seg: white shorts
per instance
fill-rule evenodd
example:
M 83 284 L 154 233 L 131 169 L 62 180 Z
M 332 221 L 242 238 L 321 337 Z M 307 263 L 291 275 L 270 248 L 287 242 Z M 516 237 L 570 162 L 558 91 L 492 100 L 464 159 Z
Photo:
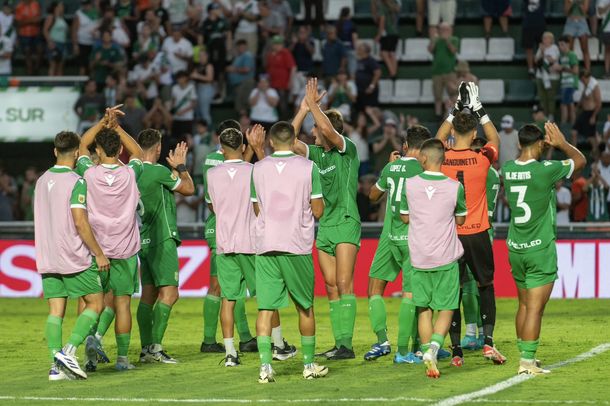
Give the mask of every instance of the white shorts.
M 453 26 L 454 24 L 456 12 L 456 0 L 427 0 L 428 24 L 430 26 L 437 26 L 441 21 L 449 24 Z

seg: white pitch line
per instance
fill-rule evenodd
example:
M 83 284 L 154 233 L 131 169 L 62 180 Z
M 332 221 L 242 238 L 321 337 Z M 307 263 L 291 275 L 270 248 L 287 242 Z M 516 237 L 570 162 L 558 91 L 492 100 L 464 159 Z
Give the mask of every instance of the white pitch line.
M 444 399 L 437 402 L 432 406 L 452 406 L 468 402 L 476 401 L 475 399 L 494 394 L 533 378 L 535 377 L 531 375 L 518 375 L 482 389 L 469 393 L 455 396 Z M 575 363 L 597 356 L 606 351 L 610 350 L 610 343 L 604 343 L 586 352 L 564 361 L 553 364 L 544 368 L 551 370 Z
M 575 404 L 579 405 L 583 404 L 600 405 L 610 405 L 610 401 L 603 401 L 581 400 L 509 400 L 499 400 L 484 398 L 478 398 L 471 401 L 471 403 L 483 403 L 487 404 L 491 403 L 500 404 L 539 404 L 568 405 Z

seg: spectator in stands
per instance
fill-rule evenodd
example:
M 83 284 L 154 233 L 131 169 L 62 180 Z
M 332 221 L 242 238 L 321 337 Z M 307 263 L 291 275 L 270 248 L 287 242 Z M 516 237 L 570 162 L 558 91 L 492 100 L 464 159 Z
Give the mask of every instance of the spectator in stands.
M 258 2 L 260 18 L 259 23 L 259 38 L 262 43 L 258 45 L 261 50 L 263 55 L 266 55 L 269 49 L 270 43 L 270 39 L 277 35 L 282 35 L 286 27 L 286 22 L 279 13 L 271 9 L 267 0 L 263 0 Z
M 571 213 L 571 220 L 575 222 L 582 222 L 586 220 L 588 212 L 587 179 L 583 177 L 582 172 L 573 175 L 573 179 L 571 187 L 572 196 Z
M 45 39 L 47 47 L 47 55 L 49 62 L 49 67 L 48 76 L 63 76 L 63 66 L 66 52 L 66 48 L 68 37 L 69 26 L 64 18 L 64 3 L 55 1 L 49 5 L 43 27 L 43 35 Z
M 132 137 L 136 137 L 144 129 L 143 125 L 145 117 L 147 113 L 145 109 L 140 106 L 135 95 L 129 92 L 125 97 L 123 110 L 125 114 L 124 116 L 120 117 L 119 121 L 121 125 Z
M 12 73 L 12 62 L 13 46 L 14 42 L 6 32 L 0 32 L 0 76 L 9 75 Z
M 5 172 L 4 168 L 0 166 L 0 221 L 13 221 L 15 218 L 15 200 L 17 197 L 17 186 L 15 181 L 9 174 Z
M 601 18 L 601 33 L 600 38 L 602 43 L 604 47 L 604 79 L 610 79 L 610 0 L 597 0 L 597 13 Z
M 604 180 L 606 184 L 610 185 L 610 150 L 607 146 L 602 153 L 599 160 L 595 165 L 600 173 L 600 177 Z M 610 193 L 607 199 L 607 209 L 610 214 Z
M 544 13 L 546 8 L 546 0 L 525 0 L 523 3 L 522 18 L 522 46 L 525 51 L 529 77 L 535 78 L 534 49 L 540 43 L 542 36 L 546 29 L 546 22 Z
M 543 133 L 545 133 L 544 126 L 548 119 L 544 110 L 540 105 L 534 105 L 532 108 L 532 119 L 535 125 L 539 127 Z
M 579 39 L 583 56 L 584 63 L 584 67 L 586 70 L 590 70 L 591 64 L 588 46 L 588 38 L 591 33 L 587 22 L 587 18 L 590 0 L 564 0 L 564 12 L 567 18 L 566 21 L 563 34 L 569 36 L 570 40 L 570 48 L 573 48 L 573 43 L 575 38 Z
M 74 106 L 74 110 L 79 118 L 79 125 L 78 132 L 82 133 L 96 122 L 102 117 L 105 110 L 105 100 L 104 96 L 96 92 L 96 82 L 90 78 L 85 84 L 83 93 L 80 96 Z
M 341 69 L 336 77 L 331 82 L 328 92 L 328 103 L 332 109 L 334 108 L 340 111 L 346 121 L 349 121 L 351 117 L 352 107 L 357 98 L 357 89 L 355 83 L 349 79 L 346 70 Z
M 349 7 L 343 7 L 340 12 L 339 19 L 336 24 L 337 34 L 339 40 L 343 42 L 346 51 L 347 65 L 347 71 L 351 79 L 354 79 L 357 66 L 357 60 L 355 50 L 358 38 L 357 28 L 351 17 L 351 12 Z
M 168 109 L 167 110 L 161 98 L 157 98 L 153 103 L 152 107 L 148 112 L 144 119 L 144 127 L 158 130 L 162 135 L 160 160 L 158 162 L 168 167 L 168 164 L 165 159 L 168 155 L 170 148 L 176 142 L 170 137 L 169 132 L 172 126 L 172 115 Z
M 370 153 L 371 147 L 368 141 L 369 136 L 375 133 L 380 128 L 380 123 L 375 114 L 368 115 L 372 119 L 372 124 L 368 125 L 367 120 L 367 114 L 361 111 L 358 115 L 356 120 L 351 121 L 356 123 L 353 126 L 348 124 L 347 130 L 346 132 L 348 136 L 354 143 L 356 147 L 360 161 L 359 176 L 360 176 L 370 173 Z
M 42 51 L 41 36 L 41 30 L 40 26 L 42 19 L 42 13 L 40 3 L 36 0 L 20 0 L 15 7 L 15 22 L 17 27 L 18 41 L 18 47 L 24 55 L 27 75 L 37 74 L 39 66 Z
M 424 37 L 423 28 L 424 30 L 424 20 L 426 16 L 426 0 L 416 0 L 415 3 L 416 7 L 415 22 L 415 26 L 416 32 L 415 36 L 419 38 Z
M 503 115 L 501 122 L 501 130 L 499 133 L 500 139 L 499 164 L 501 168 L 506 161 L 517 159 L 520 150 L 519 146 L 518 133 L 514 128 L 514 118 L 510 115 Z
M 364 222 L 374 222 L 379 220 L 378 216 L 379 212 L 379 205 L 372 203 L 368 196 L 372 187 L 374 186 L 377 181 L 377 176 L 371 174 L 367 174 L 359 177 L 359 186 L 357 194 L 357 205 L 360 216 L 360 220 Z
M 140 11 L 137 6 L 135 1 L 131 0 L 118 0 L 115 4 L 115 10 L 116 16 L 120 19 L 122 24 L 127 28 L 129 36 L 132 39 L 136 37 L 136 27 L 138 22 L 141 18 Z
M 303 25 L 298 28 L 298 33 L 292 36 L 292 40 L 289 48 L 292 54 L 296 64 L 296 71 L 293 78 L 291 93 L 293 97 L 296 97 L 306 85 L 306 78 L 307 74 L 313 71 L 313 55 L 315 51 L 315 46 L 313 41 L 310 36 L 310 27 Z
M 190 223 L 194 223 L 198 221 L 198 209 L 203 201 L 202 197 L 196 194 L 189 196 L 184 196 L 179 193 L 175 193 L 176 205 L 176 216 L 178 224 Z
M 360 43 L 357 47 L 357 53 L 358 61 L 355 81 L 357 89 L 356 112 L 365 111 L 366 107 L 376 107 L 378 103 L 379 92 L 378 85 L 381 75 L 381 68 L 375 59 L 370 56 L 371 50 L 369 45 L 365 43 Z
M 461 60 L 457 62 L 455 67 L 456 77 L 456 83 L 458 84 L 462 82 L 462 81 L 467 82 L 473 82 L 478 84 L 479 80 L 478 77 L 473 74 L 470 70 L 469 63 L 465 60 Z
M 124 62 L 125 62 L 123 50 L 122 48 L 112 42 L 112 33 L 108 30 L 103 30 L 101 38 L 102 40 L 100 45 L 94 48 L 91 55 L 91 69 L 92 75 L 97 85 L 99 90 L 101 90 L 105 82 L 107 76 L 113 73 L 120 73 L 124 67 Z
M 571 204 L 572 196 L 570 190 L 563 185 L 563 180 L 558 180 L 555 185 L 556 195 L 556 206 L 557 210 L 556 219 L 556 225 L 565 225 L 569 224 L 570 220 L 569 216 Z
M 324 9 L 323 0 L 303 0 L 304 6 L 305 17 L 304 24 L 311 26 L 312 24 L 321 27 L 324 23 Z M 315 11 L 315 16 L 312 16 L 312 6 Z
M 578 87 L 579 77 L 579 61 L 574 51 L 570 50 L 569 45 L 569 38 L 565 35 L 560 37 L 558 43 L 561 54 L 558 62 L 555 64 L 554 69 L 560 73 L 561 77 L 561 101 L 560 105 L 561 113 L 561 123 L 567 123 L 574 124 L 575 118 L 574 93 Z
M 93 4 L 92 0 L 83 0 L 79 9 L 77 10 L 72 22 L 72 34 L 73 54 L 77 55 L 77 59 L 80 66 L 80 74 L 88 74 L 90 67 L 90 58 L 95 40 L 95 33 L 98 26 L 99 14 L 98 10 Z
M 452 28 L 448 23 L 444 22 L 439 25 L 439 35 L 431 38 L 428 48 L 429 52 L 433 55 L 432 70 L 433 91 L 436 117 L 440 119 L 443 114 L 443 93 L 445 89 L 452 100 L 457 94 L 456 74 L 454 70 L 457 62 L 457 53 L 459 49 L 459 39 L 452 35 Z
M 235 3 L 233 18 L 233 21 L 236 26 L 235 31 L 235 40 L 243 39 L 247 41 L 248 49 L 252 55 L 256 57 L 258 48 L 258 26 L 257 22 L 260 17 L 259 12 L 258 5 L 255 0 L 241 0 Z
M 452 27 L 454 24 L 457 6 L 457 0 L 427 0 L 429 33 L 430 39 L 439 36 L 439 26 L 441 22 L 445 23 Z
M 187 21 L 188 17 L 189 0 L 164 0 L 164 4 L 166 5 L 169 16 L 169 21 L 172 27 L 172 30 L 182 29 L 185 25 Z
M 26 169 L 22 186 L 20 194 L 20 205 L 21 219 L 25 221 L 33 221 L 33 203 L 34 193 L 36 182 L 38 178 L 38 172 L 35 166 L 31 166 Z
M 279 14 L 282 19 L 285 23 L 285 27 L 284 31 L 279 34 L 286 37 L 292 33 L 292 29 L 294 20 L 292 8 L 287 0 L 269 0 L 269 6 L 271 10 Z
M 596 129 L 597 117 L 602 108 L 601 92 L 598 81 L 591 75 L 590 71 L 586 70 L 580 71 L 580 83 L 579 87 L 580 99 L 579 106 L 581 110 L 576 119 L 572 132 L 572 144 L 577 145 L 579 136 L 585 137 L 592 144 L 594 153 L 597 148 Z
M 398 61 L 396 55 L 396 50 L 398 42 L 398 22 L 401 5 L 398 0 L 380 0 L 379 5 L 379 13 L 378 30 L 374 40 L 380 44 L 381 53 L 381 57 L 385 64 L 391 79 L 395 79 L 398 71 Z
M 190 6 L 187 10 L 187 21 L 182 30 L 185 38 L 194 45 L 196 44 L 200 46 L 204 43 L 200 42 L 200 34 L 202 27 L 203 21 L 204 21 L 202 12 L 201 12 L 199 7 L 194 6 Z M 198 51 L 194 51 L 194 57 L 198 57 Z M 208 15 L 209 18 L 209 12 Z
M 373 161 L 373 173 L 380 174 L 387 162 L 388 157 L 392 151 L 401 151 L 402 145 L 398 132 L 398 123 L 393 119 L 386 119 L 384 123 L 383 130 L 381 136 L 372 140 Z
M 181 30 L 177 29 L 172 32 L 172 35 L 166 38 L 163 42 L 162 48 L 167 58 L 173 74 L 175 75 L 179 72 L 188 70 L 189 63 L 193 56 L 193 47 L 191 43 L 183 37 Z
M 172 31 L 170 23 L 169 14 L 168 10 L 164 7 L 164 3 L 160 0 L 150 0 L 151 6 L 149 10 L 153 11 L 154 15 L 158 18 L 158 21 L 163 30 L 164 35 L 169 35 Z M 148 22 L 152 20 L 147 19 Z
M 559 61 L 560 53 L 558 46 L 554 42 L 554 34 L 548 31 L 544 33 L 535 58 L 537 68 L 536 73 L 536 79 L 537 93 L 541 106 L 548 115 L 551 121 L 555 118 L 556 100 L 559 85 L 559 72 L 551 68 Z
M 254 56 L 248 51 L 247 42 L 243 39 L 236 41 L 237 55 L 233 60 L 230 66 L 225 69 L 228 74 L 228 79 L 232 94 L 234 94 L 235 110 L 241 114 L 246 112 L 249 108 L 248 98 L 252 90 L 255 86 L 254 78 L 256 68 Z
M 144 15 L 144 20 L 139 22 L 137 25 L 137 31 L 139 35 L 142 30 L 143 24 L 148 24 L 151 29 L 151 35 L 159 40 L 159 43 L 162 44 L 163 39 L 170 33 L 172 32 L 170 28 L 168 31 L 169 22 L 167 21 L 165 25 L 162 24 L 162 17 L 156 14 L 152 8 L 146 11 Z M 166 11 L 162 8 L 158 10 Z M 159 14 L 163 15 L 162 13 Z
M 125 90 L 126 80 L 124 75 L 120 75 L 116 73 L 112 73 L 107 76 L 105 80 L 105 84 L 102 90 L 104 96 L 105 102 L 105 107 L 111 107 L 116 106 L 119 102 L 123 100 L 123 95 Z
M 610 186 L 608 182 L 603 177 L 600 172 L 599 165 L 592 165 L 591 177 L 587 180 L 588 212 L 586 220 L 590 222 L 609 221 L 610 219 L 608 212 L 608 202 Z
M 267 131 L 273 124 L 279 120 L 278 114 L 276 108 L 279 102 L 279 95 L 277 91 L 269 86 L 269 78 L 265 75 L 261 75 L 257 87 L 253 89 L 249 97 L 250 106 L 251 106 L 250 118 L 253 123 L 257 123 L 263 125 Z
M 102 20 L 100 22 L 98 30 L 101 38 L 101 35 L 106 30 L 111 32 L 111 37 L 113 42 L 122 48 L 126 48 L 130 46 L 131 40 L 129 36 L 127 27 L 123 23 L 116 15 L 114 8 L 107 6 L 104 11 Z
M 284 46 L 284 37 L 277 35 L 271 39 L 271 49 L 267 56 L 267 72 L 269 79 L 270 86 L 277 91 L 279 98 L 278 106 L 280 119 L 285 119 L 292 114 L 289 110 L 290 88 L 292 78 L 296 71 L 296 64 L 291 52 Z
M 219 3 L 210 3 L 208 6 L 208 15 L 203 24 L 201 31 L 200 44 L 205 38 L 205 43 L 210 61 L 214 69 L 214 80 L 216 80 L 218 88 L 216 93 L 224 94 L 225 88 L 225 72 L 227 61 L 227 51 L 232 45 L 232 33 L 230 29 L 229 23 L 225 18 Z M 211 119 L 208 123 L 212 123 Z
M 493 18 L 498 18 L 499 24 L 502 31 L 503 35 L 508 36 L 508 17 L 512 16 L 511 0 L 481 0 L 481 4 L 483 13 L 483 19 L 485 35 L 486 38 L 490 38 L 493 20 Z
M 4 0 L 0 6 L 0 36 L 6 36 L 12 40 L 12 44 L 13 46 L 16 39 L 16 34 L 14 28 L 14 17 L 12 7 L 12 2 L 8 0 Z
M 211 62 L 209 61 L 208 54 L 205 50 L 201 50 L 199 54 L 199 60 L 190 77 L 192 81 L 196 84 L 197 96 L 198 116 L 202 119 L 206 121 L 209 125 L 213 125 L 213 121 L 211 113 L 211 105 L 216 93 L 216 87 L 214 82 L 215 68 Z
M 129 82 L 135 85 L 137 96 L 143 101 L 146 108 L 150 108 L 155 99 L 159 96 L 158 82 L 159 78 L 159 73 L 156 68 L 156 66 L 152 63 L 155 55 L 154 51 L 150 51 L 143 54 L 138 58 L 137 62 L 132 71 L 129 72 L 128 79 Z
M 326 83 L 330 83 L 330 80 L 337 75 L 339 69 L 345 69 L 347 60 L 347 53 L 342 41 L 338 40 L 336 27 L 332 25 L 328 25 L 326 28 L 326 39 L 322 47 L 322 73 Z
M 189 79 L 189 74 L 185 71 L 181 71 L 176 74 L 176 83 L 172 88 L 172 107 L 171 111 L 173 118 L 171 134 L 173 139 L 177 142 L 181 142 L 186 140 L 187 134 L 192 134 L 195 109 L 197 105 L 197 93 L 194 85 Z
M 142 56 L 146 57 L 149 52 L 155 52 L 159 51 L 161 45 L 159 35 L 152 35 L 152 29 L 150 24 L 146 22 L 142 26 L 140 31 L 137 36 L 137 39 L 134 44 L 132 52 L 132 60 L 138 61 Z

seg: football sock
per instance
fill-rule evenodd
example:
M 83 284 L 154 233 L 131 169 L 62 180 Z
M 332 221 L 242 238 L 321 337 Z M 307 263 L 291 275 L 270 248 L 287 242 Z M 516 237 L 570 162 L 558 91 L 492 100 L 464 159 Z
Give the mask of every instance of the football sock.
M 205 298 L 203 304 L 204 329 L 204 333 L 203 344 L 212 344 L 216 343 L 216 335 L 221 305 L 221 298 L 217 296 L 211 295 L 208 294 Z
M 51 360 L 53 362 L 55 353 L 61 351 L 62 347 L 62 326 L 63 318 L 57 316 L 49 315 L 47 318 L 45 330 L 45 336 Z
M 341 318 L 342 334 L 343 338 L 342 343 L 345 347 L 351 350 L 353 348 L 352 345 L 353 334 L 355 325 L 356 311 L 356 298 L 354 294 L 348 294 L 346 295 L 342 295 L 340 300 L 341 306 Z
M 493 337 L 496 315 L 496 308 L 494 286 L 492 284 L 487 286 L 483 286 L 479 288 L 481 303 L 481 316 L 483 323 L 483 331 L 485 338 L 485 344 L 488 345 L 493 346 Z
M 120 357 L 127 357 L 130 342 L 131 334 L 129 333 L 126 333 L 122 334 L 117 334 L 116 337 L 117 351 L 117 355 Z
M 371 325 L 373 330 L 377 336 L 378 343 L 383 343 L 388 340 L 387 335 L 386 314 L 386 310 L 384 301 L 381 295 L 373 295 L 369 300 L 369 314 Z
M 249 327 L 245 309 L 245 299 L 239 299 L 235 301 L 234 314 L 234 318 L 236 327 L 240 340 L 240 342 L 244 343 L 249 341 L 253 339 Z
M 89 333 L 93 325 L 97 322 L 98 316 L 96 312 L 92 310 L 87 308 L 79 315 L 77 319 L 68 342 L 71 345 L 75 348 L 79 346 L 82 343 Z
M 331 325 L 332 332 L 335 340 L 335 345 L 337 348 L 340 346 L 342 338 L 341 334 L 340 317 L 340 313 L 341 305 L 340 300 L 330 300 L 329 303 L 330 311 L 329 309 L 329 314 Z
M 453 312 L 453 316 L 449 331 L 450 338 L 452 346 L 460 345 L 461 341 L 461 299 L 462 295 L 460 293 L 459 298 L 458 305 L 457 309 Z
M 520 353 L 523 351 L 522 346 L 522 339 L 518 338 L 517 339 L 517 347 Z
M 430 347 L 434 352 L 435 357 L 437 356 L 438 352 L 439 349 L 442 348 L 444 341 L 444 336 L 434 333 L 431 338 Z
M 537 349 L 539 345 L 539 340 L 534 340 L 536 341 L 521 341 L 521 359 L 530 361 L 535 360 L 535 357 Z
M 424 353 L 429 349 L 431 344 L 429 343 L 422 343 L 421 346 L 421 351 Z
M 314 362 L 315 344 L 315 336 L 301 336 L 301 344 L 303 355 L 303 364 L 309 364 Z
M 284 347 L 284 343 L 281 330 L 281 326 L 276 327 L 272 328 L 272 335 L 273 345 L 278 348 L 283 349 Z
M 151 345 L 153 342 L 152 337 L 153 315 L 153 306 L 144 302 L 140 301 L 137 311 L 137 321 L 140 335 L 141 345 L 143 347 Z
M 466 325 L 470 324 L 474 324 L 476 329 L 476 324 L 478 320 L 480 314 L 476 295 L 469 293 L 464 293 L 462 296 L 464 318 Z
M 411 298 L 404 297 L 401 302 L 398 319 L 399 321 L 398 334 L 398 338 L 397 342 L 398 346 L 398 351 L 401 355 L 405 355 L 409 352 L 408 347 L 410 338 L 413 344 L 416 344 L 417 326 L 417 316 L 416 307 Z
M 115 313 L 113 309 L 109 307 L 105 307 L 103 311 L 100 315 L 97 326 L 97 330 L 95 334 L 96 339 L 101 340 L 106 333 L 108 329 L 115 317 Z
M 153 344 L 157 344 L 161 345 L 168 323 L 172 307 L 168 305 L 159 301 L 157 301 L 153 309 L 152 340 Z
M 226 352 L 226 356 L 227 355 L 237 356 L 237 352 L 234 345 L 234 338 L 232 337 L 230 338 L 225 338 L 224 340 L 224 344 Z
M 468 323 L 470 324 L 466 324 L 466 336 L 476 337 L 477 333 L 477 327 L 476 323 Z
M 261 360 L 261 364 L 271 364 L 272 359 L 271 344 L 271 336 L 257 336 L 257 342 L 260 360 Z
M 458 345 L 453 345 L 451 346 L 452 352 L 452 357 L 454 357 L 458 356 L 463 358 L 463 351 L 461 345 L 457 344 Z

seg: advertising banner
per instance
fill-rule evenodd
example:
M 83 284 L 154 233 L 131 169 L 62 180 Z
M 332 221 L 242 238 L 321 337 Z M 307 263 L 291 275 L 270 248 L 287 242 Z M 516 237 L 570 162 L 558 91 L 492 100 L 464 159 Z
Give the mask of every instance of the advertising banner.
M 552 294 L 553 298 L 610 298 L 610 240 L 562 240 L 557 242 L 559 275 Z M 40 277 L 36 270 L 34 242 L 30 240 L 0 240 L 0 297 L 42 297 L 42 286 Z M 210 251 L 205 241 L 199 240 L 186 240 L 179 248 L 180 270 L 180 296 L 185 297 L 201 297 L 207 294 L 209 279 Z M 495 240 L 494 245 L 494 252 L 496 267 L 495 288 L 497 297 L 516 297 L 516 288 L 510 272 L 506 245 L 504 240 Z M 367 293 L 368 273 L 378 241 L 377 239 L 364 239 L 358 257 L 355 274 L 355 292 L 358 296 L 365 297 Z M 321 296 L 325 295 L 324 283 L 314 253 L 314 262 L 316 266 L 316 277 L 315 294 Z M 392 283 L 388 284 L 386 295 L 400 294 L 401 280 L 400 276 Z

